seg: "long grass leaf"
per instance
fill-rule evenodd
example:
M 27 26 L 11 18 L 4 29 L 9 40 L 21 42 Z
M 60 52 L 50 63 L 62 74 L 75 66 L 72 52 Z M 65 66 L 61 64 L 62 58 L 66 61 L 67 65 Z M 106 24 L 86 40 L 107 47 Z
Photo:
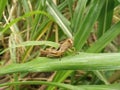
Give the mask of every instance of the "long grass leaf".
M 10 83 L 12 82 L 5 83 L 0 85 L 0 87 L 4 86 L 13 85 L 42 85 L 40 84 L 51 86 L 55 86 L 67 89 L 71 90 L 75 90 L 73 89 L 78 90 L 79 90 L 79 88 L 75 86 L 72 85 L 59 83 L 53 82 L 39 81 L 24 81 L 22 82 L 14 82 Z
M 71 85 L 60 83 L 53 82 L 39 81 L 24 81 L 22 82 L 10 82 L 2 84 L 0 84 L 0 87 L 14 85 L 42 85 L 40 84 L 51 86 L 55 86 L 67 89 L 72 90 L 119 90 L 120 86 L 120 84 L 116 84 L 106 85 L 83 85 L 77 86 Z
M 27 42 L 23 42 L 17 45 L 12 46 L 8 48 L 1 52 L 0 53 L 1 54 L 7 51 L 8 50 L 13 49 L 11 48 L 22 47 L 28 46 L 41 45 L 45 45 L 57 48 L 59 47 L 59 44 L 54 42 L 48 41 L 25 41 Z
M 86 71 L 91 70 L 119 70 L 120 68 L 120 53 L 113 53 L 115 54 L 111 53 L 97 54 L 82 53 L 79 53 L 79 55 L 74 55 L 61 58 L 61 60 L 58 58 L 53 58 L 39 57 L 29 62 L 21 64 L 13 64 L 3 67 L 0 68 L 0 75 L 4 74 L 8 74 L 18 72 L 43 72 L 50 71 L 67 70 L 88 70 Z
M 52 81 L 53 82 L 59 82 L 59 83 L 64 81 L 73 71 L 74 70 L 60 70 L 62 71 L 57 71 Z M 54 86 L 48 86 L 46 90 L 53 90 L 57 87 Z

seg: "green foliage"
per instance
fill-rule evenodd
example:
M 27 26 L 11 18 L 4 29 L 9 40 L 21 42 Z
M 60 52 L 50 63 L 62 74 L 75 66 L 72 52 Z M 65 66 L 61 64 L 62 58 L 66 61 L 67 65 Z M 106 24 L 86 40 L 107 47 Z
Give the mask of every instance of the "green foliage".
M 0 21 L 1 19 L 0 28 L 0 45 L 1 49 L 0 54 L 1 55 L 0 59 L 0 76 L 4 76 L 8 73 L 10 77 L 13 77 L 11 82 L 5 82 L 2 84 L 0 84 L 0 87 L 9 86 L 17 90 L 21 89 L 21 85 L 45 85 L 49 86 L 44 90 L 53 90 L 57 87 L 64 90 L 68 89 L 71 90 L 119 90 L 120 85 L 116 83 L 120 80 L 115 80 L 114 82 L 110 82 L 108 78 L 112 78 L 115 70 L 120 70 L 120 64 L 119 41 L 115 41 L 118 39 L 120 32 L 120 13 L 119 15 L 120 1 L 118 0 L 52 0 L 40 0 L 36 1 L 32 0 L 21 0 L 16 1 L 0 0 Z M 62 56 L 58 57 L 48 58 L 50 57 L 41 57 L 40 49 L 44 50 L 47 48 L 56 51 L 61 47 L 60 43 L 64 42 L 64 40 L 69 38 L 73 39 L 73 44 L 74 44 L 72 48 L 67 50 Z M 48 72 L 46 73 L 53 72 L 55 73 L 51 82 L 47 81 L 36 81 L 33 77 L 33 81 L 24 81 L 25 76 L 29 75 L 29 73 L 37 73 L 41 73 Z M 106 52 L 110 52 L 117 52 L 115 53 L 103 53 Z M 115 83 L 117 84 L 106 85 L 111 83 Z M 87 80 L 88 76 L 92 80 Z M 7 65 L 6 61 L 11 62 Z M 91 34 L 95 34 L 93 38 Z M 88 40 L 92 37 L 92 41 Z M 118 78 L 117 75 L 114 77 Z M 65 82 L 68 80 L 66 85 Z M 8 58 L 5 56 L 8 55 Z M 57 52 L 53 52 L 53 54 Z
M 0 72 L 1 75 L 4 74 L 20 72 L 37 72 L 48 71 L 69 70 L 77 70 L 77 69 L 89 71 L 92 70 L 119 70 L 120 66 L 120 54 L 118 53 L 111 54 L 111 53 L 98 54 L 80 53 L 77 55 L 73 55 L 61 58 L 62 59 L 58 58 L 53 58 L 39 57 L 33 60 L 26 63 L 20 64 L 13 64 L 3 67 L 1 71 Z
M 89 52 L 99 52 L 107 45 L 120 33 L 119 27 L 120 29 L 120 22 L 119 22 L 116 24 L 108 30 L 108 31 L 103 34 L 105 35 L 102 35 L 90 48 L 86 51 Z
M 101 11 L 100 16 L 98 19 L 99 24 L 98 29 L 98 37 L 102 36 L 111 26 L 113 14 L 114 6 L 114 0 L 106 0 L 106 1 Z
M 85 18 L 81 20 L 83 20 L 80 26 L 76 32 L 74 42 L 75 47 L 77 51 L 79 51 L 85 43 L 89 35 L 92 30 L 94 24 L 97 19 L 102 8 L 105 1 L 97 0 L 93 0 L 93 3 L 92 1 L 89 7 L 89 10 L 87 12 L 85 17 L 83 17 Z
M 0 1 L 0 21 L 2 16 L 2 15 L 6 5 L 8 0 L 3 0 L 5 1 L 1 0 Z

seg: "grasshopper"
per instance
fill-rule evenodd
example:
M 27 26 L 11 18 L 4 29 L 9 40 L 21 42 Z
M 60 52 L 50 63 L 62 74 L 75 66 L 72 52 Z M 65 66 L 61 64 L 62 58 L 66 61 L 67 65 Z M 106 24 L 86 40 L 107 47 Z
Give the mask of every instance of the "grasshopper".
M 69 38 L 70 39 L 66 39 L 63 43 L 61 43 L 59 48 L 57 49 L 48 48 L 45 50 L 41 50 L 41 56 L 52 57 L 61 57 L 64 53 L 66 51 L 73 46 L 73 40 Z

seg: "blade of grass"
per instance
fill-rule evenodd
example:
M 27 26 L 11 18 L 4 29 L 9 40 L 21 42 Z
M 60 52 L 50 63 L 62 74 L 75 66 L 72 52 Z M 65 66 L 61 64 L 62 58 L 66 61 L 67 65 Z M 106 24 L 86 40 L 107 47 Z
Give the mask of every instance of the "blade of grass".
M 98 19 L 98 37 L 100 37 L 110 28 L 112 20 L 114 7 L 114 1 L 112 0 L 106 0 L 106 2 L 103 7 L 101 11 L 100 15 Z
M 119 90 L 120 86 L 120 84 L 115 84 L 111 85 L 83 85 L 78 87 L 82 87 L 86 90 Z
M 59 47 L 59 44 L 54 42 L 48 41 L 25 41 L 27 42 L 23 42 L 15 46 L 16 47 L 27 46 L 40 45 L 46 45 L 57 48 Z M 13 48 L 15 47 L 10 47 Z
M 104 34 L 101 38 L 100 38 L 89 48 L 88 49 L 86 52 L 99 52 L 107 45 L 120 33 L 120 22 L 118 22 L 118 23 L 114 25 L 105 33 Z
M 66 70 L 68 71 L 64 70 L 64 72 L 62 69 L 61 71 L 57 71 L 56 74 L 53 79 L 52 82 L 59 82 L 59 83 L 64 81 L 73 71 L 71 70 Z M 46 90 L 53 90 L 57 87 L 54 86 L 48 86 Z
M 21 46 L 25 47 L 23 46 L 28 46 L 41 45 L 45 45 L 57 48 L 59 47 L 59 44 L 54 42 L 48 41 L 25 41 L 27 42 L 23 42 L 17 45 L 12 46 L 8 48 L 1 52 L 0 53 L 1 54 L 5 52 L 10 49 L 18 47 L 23 47 Z
M 73 6 L 72 7 L 73 3 L 73 0 L 67 0 L 67 2 L 69 9 L 71 19 L 72 21 L 73 15 L 73 8 L 72 10 Z
M 29 6 L 30 4 L 29 5 L 30 2 L 26 0 L 21 0 L 19 1 L 23 4 L 21 4 L 23 9 L 25 13 L 31 12 L 32 10 L 31 11 Z M 31 21 L 35 20 L 31 17 L 33 16 L 26 18 L 27 26 L 26 26 L 28 30 L 27 31 L 27 40 L 29 40 L 31 39 L 28 39 L 28 37 L 29 36 L 31 35 L 29 35 L 28 35 L 29 33 L 30 33 L 29 30 L 30 27 L 33 27 L 31 26 L 35 24 L 31 24 L 33 23 Z M 29 3 L 28 4 L 28 2 L 29 2 Z
M 79 55 L 73 55 L 61 58 L 61 60 L 58 59 L 60 58 L 53 58 L 39 57 L 29 62 L 21 64 L 13 64 L 3 67 L 0 68 L 1 69 L 0 71 L 0 75 L 5 74 L 7 74 L 19 72 L 43 72 L 50 71 L 67 70 L 80 70 L 78 69 L 85 70 L 119 70 L 120 68 L 120 53 L 107 53 L 101 54 L 79 53 Z
M 84 17 L 83 18 L 84 14 L 86 5 L 87 1 L 88 0 L 79 0 L 77 4 L 76 8 L 73 14 L 73 20 L 71 24 L 71 27 L 73 28 L 74 34 L 78 29 L 79 28 L 80 28 L 82 21 Z
M 48 0 L 46 0 L 47 10 L 53 17 L 55 20 L 56 23 L 57 21 L 57 24 L 61 27 L 63 31 L 69 38 L 73 38 L 72 34 L 71 33 L 72 30 L 71 29 L 69 25 L 70 25 L 69 21 L 63 16 L 54 4 L 54 3 Z
M 59 5 L 58 4 L 58 8 L 61 12 L 67 5 L 67 0 L 66 0 L 63 2 Z
M 41 85 L 42 84 L 50 86 L 56 86 L 67 89 L 71 90 L 75 90 L 73 89 L 78 90 L 80 89 L 78 88 L 77 87 L 72 85 L 59 83 L 55 82 L 51 82 L 41 81 L 24 81 L 22 82 L 11 82 L 13 83 L 10 82 L 2 84 L 0 84 L 0 87 L 12 85 Z
M 9 0 L 0 0 L 0 20 L 1 20 L 2 15 L 5 7 L 8 1 Z
M 102 8 L 105 1 L 97 0 L 93 0 L 93 1 L 90 5 L 90 9 L 86 15 L 84 19 L 82 25 L 81 23 L 80 29 L 79 27 L 76 33 L 75 32 L 74 45 L 77 51 L 79 51 L 85 43 L 92 29 L 94 24 L 97 19 Z
M 30 12 L 30 7 L 29 9 L 28 1 L 24 0 L 21 0 L 22 5 L 21 3 L 22 6 L 23 4 L 23 8 L 24 12 Z
M 102 81 L 107 85 L 110 84 L 104 76 L 100 71 L 94 71 L 94 74 Z
M 120 86 L 120 84 L 105 85 L 85 85 L 75 86 L 61 83 L 53 82 L 39 81 L 24 81 L 22 82 L 10 82 L 2 84 L 0 84 L 0 87 L 14 85 L 41 85 L 42 84 L 50 86 L 55 86 L 67 89 L 72 90 L 119 90 Z

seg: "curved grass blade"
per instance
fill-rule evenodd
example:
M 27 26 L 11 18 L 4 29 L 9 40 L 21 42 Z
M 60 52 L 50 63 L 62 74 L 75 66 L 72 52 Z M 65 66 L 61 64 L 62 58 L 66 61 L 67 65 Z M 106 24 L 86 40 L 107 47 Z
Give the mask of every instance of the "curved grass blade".
M 58 59 L 60 58 L 53 58 L 39 57 L 29 62 L 21 64 L 13 64 L 3 67 L 0 68 L 1 69 L 0 71 L 0 75 L 5 74 L 7 74 L 19 72 L 44 72 L 51 71 L 68 70 L 80 70 L 78 69 L 85 70 L 90 70 L 88 71 L 93 70 L 119 70 L 120 68 L 120 53 L 107 53 L 101 54 L 79 53 L 79 55 L 73 55 L 61 58 L 61 60 Z
M 59 46 L 59 44 L 54 42 L 48 41 L 25 41 L 27 42 L 23 42 L 17 45 L 15 45 L 4 50 L 5 51 L 0 52 L 0 54 L 1 54 L 8 50 L 12 48 L 21 47 L 28 46 L 41 45 L 45 45 L 50 46 L 56 48 L 60 47 Z
M 59 47 L 59 44 L 54 42 L 48 41 L 25 41 L 27 42 L 23 42 L 19 44 L 14 47 L 10 47 L 12 48 L 24 46 L 28 46 L 39 45 L 46 45 L 57 48 Z
M 15 19 L 12 21 L 7 25 L 6 26 L 0 33 L 1 35 L 8 30 L 9 27 L 16 23 L 24 18 L 37 14 L 42 14 L 50 18 L 51 19 L 52 19 L 46 12 L 42 11 L 33 11 L 28 13 L 27 13 L 24 15 L 20 17 Z

